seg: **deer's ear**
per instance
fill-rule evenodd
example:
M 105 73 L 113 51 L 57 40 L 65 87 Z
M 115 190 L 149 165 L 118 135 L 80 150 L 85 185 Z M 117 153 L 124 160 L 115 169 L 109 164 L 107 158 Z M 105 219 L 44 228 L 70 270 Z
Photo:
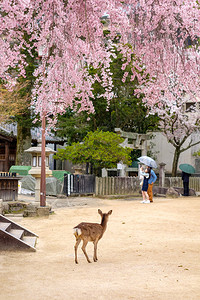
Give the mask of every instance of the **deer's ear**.
M 111 209 L 108 213 L 108 215 L 111 215 L 112 214 L 112 210 Z
M 98 212 L 102 217 L 103 214 L 101 210 L 99 209 L 98 208 Z

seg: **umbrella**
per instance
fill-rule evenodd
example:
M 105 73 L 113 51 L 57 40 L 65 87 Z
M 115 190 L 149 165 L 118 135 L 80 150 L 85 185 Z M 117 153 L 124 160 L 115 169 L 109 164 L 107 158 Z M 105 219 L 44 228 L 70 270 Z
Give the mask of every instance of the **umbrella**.
M 195 169 L 192 165 L 188 164 L 180 164 L 179 167 L 183 172 L 190 174 L 194 174 L 195 173 Z
M 144 164 L 148 166 L 153 168 L 157 168 L 157 164 L 156 164 L 155 160 L 154 160 L 151 158 L 147 156 L 142 156 L 138 158 L 139 161 Z

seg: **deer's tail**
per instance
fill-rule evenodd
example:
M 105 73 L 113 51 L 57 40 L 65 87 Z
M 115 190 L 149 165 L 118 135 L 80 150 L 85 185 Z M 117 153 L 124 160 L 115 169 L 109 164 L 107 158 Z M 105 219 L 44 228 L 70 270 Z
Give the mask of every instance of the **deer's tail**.
M 77 239 L 82 233 L 82 232 L 80 228 L 75 227 L 74 229 L 73 227 L 73 233 Z

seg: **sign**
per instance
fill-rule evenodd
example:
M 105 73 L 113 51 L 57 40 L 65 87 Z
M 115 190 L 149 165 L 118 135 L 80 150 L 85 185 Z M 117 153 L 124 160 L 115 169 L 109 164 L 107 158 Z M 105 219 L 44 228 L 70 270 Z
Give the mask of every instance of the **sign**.
M 123 168 L 123 164 L 119 163 L 117 165 L 117 169 L 120 170 L 124 169 Z

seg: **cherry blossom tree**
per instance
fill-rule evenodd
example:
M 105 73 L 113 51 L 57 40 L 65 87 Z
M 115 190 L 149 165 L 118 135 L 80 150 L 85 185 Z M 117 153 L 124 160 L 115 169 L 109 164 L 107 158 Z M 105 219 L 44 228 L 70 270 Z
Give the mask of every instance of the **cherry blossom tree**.
M 104 96 L 109 100 L 112 96 L 112 84 L 110 68 L 111 55 L 114 41 L 125 58 L 122 68 L 125 70 L 134 53 L 135 58 L 132 70 L 132 81 L 137 77 L 138 83 L 138 93 L 145 93 L 144 101 L 151 107 L 160 101 L 160 97 L 164 90 L 167 101 L 174 102 L 177 94 L 181 95 L 183 90 L 195 100 L 199 93 L 199 55 L 196 41 L 200 31 L 200 13 L 198 1 L 194 0 L 123 0 L 0 0 L 0 46 L 1 50 L 0 59 L 0 76 L 9 82 L 13 76 L 25 75 L 26 59 L 20 50 L 25 47 L 31 50 L 33 46 L 40 56 L 40 60 L 34 74 L 37 78 L 33 92 L 33 104 L 37 112 L 50 118 L 64 111 L 66 107 L 80 104 L 80 110 L 93 110 L 92 104 L 89 98 L 92 97 L 92 85 L 95 80 L 101 81 L 105 89 Z M 88 74 L 87 69 L 92 64 L 96 68 L 102 68 L 102 77 L 93 78 Z M 109 21 L 106 25 L 109 33 L 105 41 L 103 33 L 103 23 L 100 18 L 107 13 Z M 176 77 L 175 96 L 168 92 L 169 79 Z M 25 31 L 30 37 L 30 44 L 22 38 Z M 186 47 L 185 42 L 189 36 L 192 42 L 190 47 Z M 125 72 L 122 81 L 126 80 L 129 72 Z
M 160 128 L 167 139 L 169 143 L 171 143 L 175 149 L 174 154 L 172 165 L 172 175 L 174 178 L 177 174 L 177 170 L 179 158 L 181 153 L 196 145 L 200 143 L 200 140 L 197 140 L 192 134 L 199 132 L 200 126 L 200 115 L 199 102 L 188 102 L 188 98 L 186 94 L 185 96 L 178 97 L 173 102 L 167 101 L 164 96 L 160 97 L 160 101 L 158 105 L 154 106 L 152 109 L 155 114 L 155 110 L 159 116 L 160 120 L 159 124 Z
M 95 80 L 87 74 L 86 66 L 92 64 L 95 68 L 102 67 L 103 71 L 102 81 L 106 89 L 105 95 L 108 99 L 111 97 L 110 90 L 111 83 L 109 73 L 110 52 L 107 51 L 108 47 L 113 48 L 109 41 L 106 48 L 103 42 L 103 25 L 101 22 L 101 18 L 108 8 L 114 13 L 118 6 L 117 3 L 102 0 L 98 1 L 63 1 L 59 0 L 39 1 L 34 0 L 14 1 L 1 1 L 0 5 L 2 13 L 0 18 L 2 22 L 2 26 L 0 32 L 2 38 L 0 42 L 1 48 L 3 52 L 1 56 L 1 65 L 0 76 L 8 80 L 10 79 L 10 67 L 14 68 L 17 64 L 19 71 L 19 75 L 24 75 L 25 59 L 19 51 L 25 47 L 31 47 L 23 38 L 23 31 L 27 32 L 40 57 L 40 61 L 34 75 L 38 78 L 33 93 L 33 101 L 35 105 L 36 111 L 40 113 L 44 110 L 47 115 L 55 115 L 63 111 L 66 106 L 74 106 L 74 98 L 81 104 L 81 109 L 93 110 L 92 105 L 88 98 L 92 96 L 91 85 Z M 115 19 L 122 23 L 126 15 L 124 11 Z M 111 31 L 116 35 L 116 29 Z
M 136 76 L 146 96 L 146 102 L 151 105 L 158 102 L 161 90 L 159 85 L 168 85 L 169 77 L 173 76 L 173 70 L 176 66 L 178 81 L 176 92 L 183 86 L 186 92 L 195 97 L 193 92 L 199 89 L 198 81 L 199 75 L 199 58 L 197 54 L 195 42 L 190 48 L 185 47 L 185 41 L 188 36 L 193 42 L 199 34 L 199 12 L 197 0 L 170 0 L 166 1 L 156 0 L 65 0 L 2 0 L 0 4 L 1 13 L 0 44 L 1 48 L 0 65 L 0 76 L 8 80 L 11 74 L 10 69 L 17 66 L 20 74 L 25 74 L 24 69 L 26 63 L 24 55 L 19 51 L 25 47 L 31 47 L 23 38 L 24 31 L 28 33 L 31 42 L 40 55 L 41 60 L 35 72 L 37 80 L 33 94 L 33 99 L 37 112 L 45 111 L 47 115 L 55 115 L 63 112 L 66 106 L 73 106 L 75 98 L 81 105 L 81 109 L 93 110 L 92 104 L 89 99 L 92 95 L 91 87 L 94 79 L 88 75 L 86 67 L 91 64 L 96 68 L 102 68 L 102 77 L 95 80 L 101 80 L 106 89 L 105 95 L 109 100 L 112 96 L 111 89 L 112 84 L 109 67 L 110 61 L 110 55 L 114 39 L 119 41 L 118 46 L 126 58 L 123 68 L 125 69 L 130 60 L 133 53 L 135 54 L 135 63 L 132 69 L 132 81 Z M 103 24 L 100 19 L 105 13 L 109 16 L 108 29 L 109 33 L 105 44 L 103 33 Z M 132 48 L 126 47 L 127 43 L 131 44 Z M 170 93 L 168 100 L 173 100 Z M 145 79 L 149 78 L 148 85 Z M 124 81 L 127 75 L 125 71 Z

